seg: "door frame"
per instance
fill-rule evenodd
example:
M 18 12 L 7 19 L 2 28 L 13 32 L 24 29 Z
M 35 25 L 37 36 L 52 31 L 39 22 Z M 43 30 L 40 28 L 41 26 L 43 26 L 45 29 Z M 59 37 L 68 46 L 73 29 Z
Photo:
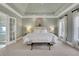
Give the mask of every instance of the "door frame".
M 16 43 L 16 18 L 14 17 L 9 17 L 8 22 L 8 40 L 7 45 L 14 43 Z M 15 28 L 14 29 L 15 33 L 14 37 L 15 35 L 15 40 L 10 41 L 10 18 L 15 19 Z

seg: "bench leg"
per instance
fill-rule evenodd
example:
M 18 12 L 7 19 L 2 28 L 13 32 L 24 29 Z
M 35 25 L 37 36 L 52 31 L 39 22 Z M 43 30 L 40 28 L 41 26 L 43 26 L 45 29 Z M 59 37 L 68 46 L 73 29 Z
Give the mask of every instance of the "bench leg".
M 31 51 L 33 48 L 33 42 L 31 45 Z
M 51 49 L 51 44 L 49 43 L 48 42 L 49 50 Z

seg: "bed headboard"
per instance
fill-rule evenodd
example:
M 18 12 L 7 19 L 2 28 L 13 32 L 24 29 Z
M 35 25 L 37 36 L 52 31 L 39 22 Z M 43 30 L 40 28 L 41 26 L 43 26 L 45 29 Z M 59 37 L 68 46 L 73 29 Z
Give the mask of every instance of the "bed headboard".
M 36 32 L 48 32 L 48 28 L 44 27 L 34 27 L 33 31 Z

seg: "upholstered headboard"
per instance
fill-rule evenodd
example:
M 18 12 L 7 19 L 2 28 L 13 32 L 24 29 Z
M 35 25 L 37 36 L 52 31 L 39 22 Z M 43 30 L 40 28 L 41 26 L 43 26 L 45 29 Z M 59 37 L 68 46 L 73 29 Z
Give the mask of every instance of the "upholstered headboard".
M 33 32 L 48 32 L 48 29 L 45 27 L 34 27 Z

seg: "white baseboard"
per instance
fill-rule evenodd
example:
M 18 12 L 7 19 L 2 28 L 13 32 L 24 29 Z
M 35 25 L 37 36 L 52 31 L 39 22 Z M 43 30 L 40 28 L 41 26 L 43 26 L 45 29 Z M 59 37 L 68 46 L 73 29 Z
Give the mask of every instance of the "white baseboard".
M 16 41 L 17 41 L 23 38 L 22 36 L 18 38 L 17 39 L 6 43 L 7 44 L 1 45 L 0 44 L 0 48 L 3 48 L 11 44 L 16 43 Z
M 62 39 L 59 40 L 62 41 L 64 43 L 68 44 L 69 46 L 74 47 L 73 43 L 69 42 L 70 41 L 65 41 Z
M 6 45 L 11 45 L 9 44 L 17 43 L 15 42 L 19 40 L 23 38 L 21 37 L 20 37 L 15 40 L 7 43 Z
M 14 41 L 8 42 L 2 45 L 0 45 L 0 49 L 5 47 L 11 44 L 16 43 L 15 39 Z
M 75 47 L 75 48 L 79 50 L 79 47 Z
M 15 40 L 17 41 L 23 38 L 23 36 L 22 36 L 18 38 Z
M 17 39 L 6 43 L 6 46 L 14 43 L 17 43 L 15 42 L 23 38 L 21 37 L 17 38 Z
M 68 41 L 65 42 L 72 47 L 74 47 L 73 43 L 72 43 Z
M 16 40 L 6 43 L 6 45 L 10 45 L 11 44 L 16 43 Z
M 66 41 L 62 39 L 58 39 L 61 41 L 65 43 L 66 43 Z
M 6 47 L 6 45 L 0 45 L 0 49 Z

